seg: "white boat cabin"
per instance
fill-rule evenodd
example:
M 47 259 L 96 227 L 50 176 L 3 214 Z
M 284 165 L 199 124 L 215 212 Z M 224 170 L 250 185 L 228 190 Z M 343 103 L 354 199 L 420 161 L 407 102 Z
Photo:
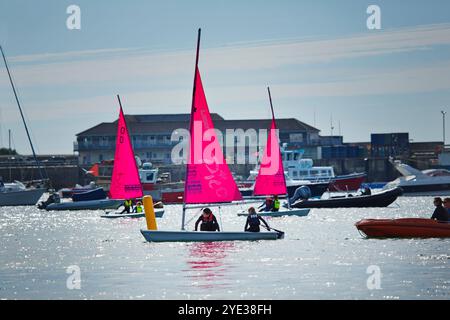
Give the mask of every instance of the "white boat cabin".
M 140 179 L 142 184 L 156 184 L 158 177 L 158 168 L 154 168 L 151 163 L 144 163 L 141 169 L 139 169 L 139 173 Z
M 307 180 L 311 181 L 328 180 L 335 178 L 335 174 L 332 166 L 313 166 L 313 159 L 302 159 L 303 151 L 301 150 L 282 150 L 282 159 L 284 168 L 287 172 L 289 177 L 294 180 Z

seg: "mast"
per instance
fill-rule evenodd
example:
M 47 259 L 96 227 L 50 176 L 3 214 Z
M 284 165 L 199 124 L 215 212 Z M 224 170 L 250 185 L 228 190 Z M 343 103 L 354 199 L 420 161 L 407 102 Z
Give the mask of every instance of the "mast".
M 271 95 L 270 89 L 271 88 L 267 87 L 269 98 L 271 110 L 272 116 L 272 118 L 275 124 L 275 127 L 278 128 L 276 124 L 273 107 Z M 282 163 L 281 164 L 281 165 L 283 169 L 282 176 L 283 176 L 284 184 L 286 187 L 286 194 L 288 207 L 290 210 L 289 196 L 287 188 L 285 176 L 284 171 L 284 167 Z M 278 152 L 280 153 L 279 159 L 282 161 L 281 152 L 280 148 Z
M 201 28 L 198 29 L 198 34 L 196 54 L 195 68 L 194 75 L 193 88 L 191 108 L 190 123 L 190 141 L 192 141 L 193 119 L 192 113 L 194 112 L 195 106 L 196 81 L 197 75 L 198 66 L 199 58 L 199 53 L 201 34 Z M 185 220 L 186 202 L 185 204 L 186 194 L 187 178 L 188 174 L 187 165 L 186 163 L 185 183 L 185 187 L 183 199 L 182 221 L 181 230 L 185 230 Z M 189 155 L 188 153 L 187 161 L 189 162 L 190 160 L 190 153 Z M 191 149 L 192 145 L 188 148 Z M 189 153 L 192 151 L 190 149 Z
M 9 78 L 14 94 L 20 113 L 26 132 L 32 151 L 33 155 L 33 157 L 37 165 L 41 180 L 44 180 L 44 176 L 39 162 L 36 156 L 36 155 L 29 132 L 23 113 L 18 97 L 12 78 L 9 69 L 5 55 L 1 46 L 0 45 L 0 49 L 5 65 Z

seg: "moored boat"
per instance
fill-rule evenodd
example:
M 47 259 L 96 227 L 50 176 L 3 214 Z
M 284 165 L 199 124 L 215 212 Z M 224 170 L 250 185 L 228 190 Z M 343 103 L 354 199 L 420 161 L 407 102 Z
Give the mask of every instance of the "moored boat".
M 391 162 L 398 171 L 402 174 L 402 176 L 386 184 L 385 188 L 402 187 L 405 196 L 446 196 L 450 195 L 450 172 L 443 170 L 437 172 L 434 170 L 427 170 L 421 171 L 397 160 L 396 162 L 391 160 Z
M 101 200 L 78 201 L 76 202 L 68 201 L 56 203 L 52 203 L 42 208 L 49 211 L 58 210 L 56 211 L 73 210 L 91 210 L 114 209 L 118 209 L 124 202 L 120 200 L 110 199 L 103 199 Z
M 78 193 L 72 195 L 72 199 L 74 202 L 81 201 L 97 200 L 106 199 L 107 195 L 102 187 L 101 187 L 87 191 Z
M 295 202 L 291 207 L 300 208 L 345 208 L 360 207 L 386 207 L 393 203 L 402 193 L 402 188 L 394 188 L 389 190 L 385 190 L 374 194 L 368 195 L 345 196 L 339 197 L 334 197 L 327 199 L 311 199 L 300 201 Z
M 57 191 L 59 192 L 60 197 L 65 198 L 70 198 L 74 195 L 80 193 L 82 193 L 93 190 L 97 188 L 96 184 L 92 181 L 87 185 L 83 186 L 79 185 L 74 186 L 76 187 L 68 188 L 63 188 Z
M 400 219 L 365 219 L 360 221 L 355 224 L 356 228 L 367 237 L 376 238 L 445 238 L 450 237 L 450 222 L 442 222 L 430 219 L 422 218 L 402 218 Z
M 27 188 L 20 182 L 16 181 L 12 183 L 7 183 L 0 186 L 0 206 L 16 206 L 35 205 L 39 200 L 45 192 L 45 188 Z

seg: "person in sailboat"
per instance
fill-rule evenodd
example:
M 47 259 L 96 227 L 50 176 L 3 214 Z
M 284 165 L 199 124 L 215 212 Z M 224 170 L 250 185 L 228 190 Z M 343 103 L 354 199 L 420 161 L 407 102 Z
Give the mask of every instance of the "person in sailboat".
M 133 210 L 133 213 L 141 213 L 143 212 L 143 208 L 141 200 L 140 202 L 139 200 Z
M 216 218 L 213 214 L 211 210 L 208 208 L 203 209 L 202 215 L 198 218 L 198 219 L 195 224 L 195 231 L 197 231 L 199 223 L 201 222 L 200 229 L 200 231 L 220 231 L 220 228 Z
M 128 213 L 131 213 L 132 209 L 132 199 L 126 199 L 123 204 L 124 208 L 120 213 L 121 214 L 126 213 L 124 212 Z
M 272 211 L 274 212 L 278 212 L 280 208 L 280 202 L 277 195 L 274 195 L 273 202 L 273 206 Z
M 266 197 L 266 198 L 264 203 L 258 207 L 260 213 L 261 212 L 268 212 L 273 210 L 273 200 L 270 196 Z
M 250 207 L 248 210 L 248 214 L 246 222 L 244 229 L 244 231 L 249 232 L 260 232 L 260 227 L 261 221 L 264 223 L 268 231 L 272 230 L 271 229 L 267 222 L 260 216 L 257 213 L 254 207 Z

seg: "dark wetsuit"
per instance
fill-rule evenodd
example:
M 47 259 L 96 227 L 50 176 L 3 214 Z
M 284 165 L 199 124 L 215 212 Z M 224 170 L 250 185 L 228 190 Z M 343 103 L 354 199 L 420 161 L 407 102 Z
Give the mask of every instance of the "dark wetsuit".
M 439 221 L 443 221 L 446 222 L 450 221 L 448 210 L 441 206 L 437 206 L 435 210 L 431 218 L 431 219 L 435 219 Z
M 269 230 L 270 228 L 266 221 L 260 216 L 255 213 L 253 214 L 248 215 L 245 227 L 245 231 L 252 232 L 260 232 L 260 221 L 262 221 Z
M 220 231 L 220 228 L 216 218 L 213 214 L 210 214 L 206 219 L 202 214 L 198 219 L 195 224 L 195 231 L 197 231 L 198 224 L 201 222 L 202 222 L 200 226 L 200 231 Z
M 272 211 L 273 209 L 273 200 L 271 199 L 267 199 L 262 205 L 257 208 L 262 210 L 259 210 L 259 212 L 265 211 L 266 212 Z
M 130 200 L 125 200 L 123 206 L 124 204 L 124 209 L 119 213 L 122 214 L 125 212 L 128 213 L 131 213 L 132 209 L 132 201 Z

